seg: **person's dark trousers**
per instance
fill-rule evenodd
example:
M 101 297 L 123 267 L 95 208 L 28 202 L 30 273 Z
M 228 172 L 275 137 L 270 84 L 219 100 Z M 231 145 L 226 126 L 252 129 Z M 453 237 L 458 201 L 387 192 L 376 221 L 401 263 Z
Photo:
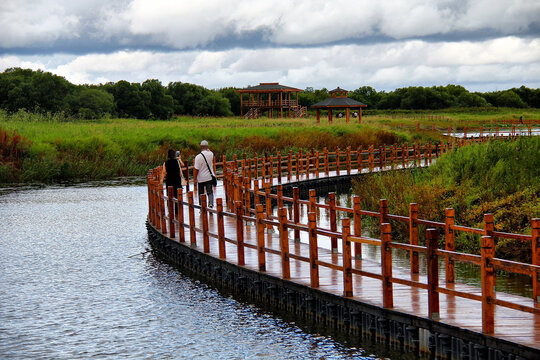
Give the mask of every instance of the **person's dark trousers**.
M 209 207 L 213 207 L 213 188 L 212 181 L 208 181 L 206 182 L 198 183 L 199 204 L 201 204 L 201 195 L 205 193 L 206 193 L 207 197 L 207 204 Z

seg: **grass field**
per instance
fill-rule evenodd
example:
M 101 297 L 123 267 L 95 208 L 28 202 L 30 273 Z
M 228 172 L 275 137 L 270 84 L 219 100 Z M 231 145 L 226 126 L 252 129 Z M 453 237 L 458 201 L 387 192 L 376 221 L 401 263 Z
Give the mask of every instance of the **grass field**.
M 523 116 L 525 120 L 540 119 L 540 110 L 521 110 L 503 109 L 496 111 L 491 110 L 463 112 L 409 112 L 377 113 L 365 116 L 361 126 L 353 118 L 348 125 L 343 119 L 334 118 L 333 125 L 329 126 L 325 117 L 321 117 L 321 125 L 317 127 L 315 117 L 296 119 L 272 119 L 264 118 L 253 120 L 237 118 L 208 118 L 178 117 L 169 121 L 154 121 L 130 119 L 104 119 L 93 121 L 85 121 L 66 118 L 60 114 L 52 115 L 31 114 L 23 111 L 10 115 L 0 111 L 0 128 L 7 135 L 0 147 L 0 183 L 26 182 L 48 182 L 107 179 L 123 176 L 142 176 L 150 168 L 162 162 L 168 148 L 180 150 L 184 159 L 190 161 L 199 149 L 198 143 L 203 139 L 207 139 L 216 155 L 230 158 L 235 154 L 271 153 L 322 148 L 328 149 L 409 142 L 442 141 L 443 137 L 439 132 L 430 130 L 433 125 L 440 128 L 495 124 Z M 21 136 L 14 146 L 13 139 L 17 134 Z M 420 132 L 416 127 L 419 122 L 421 126 Z

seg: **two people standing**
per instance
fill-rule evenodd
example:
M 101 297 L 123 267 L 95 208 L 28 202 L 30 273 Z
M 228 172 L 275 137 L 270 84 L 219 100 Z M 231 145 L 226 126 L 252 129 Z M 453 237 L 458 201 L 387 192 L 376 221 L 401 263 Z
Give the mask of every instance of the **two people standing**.
M 201 152 L 195 157 L 194 166 L 194 178 L 198 184 L 199 205 L 201 202 L 201 197 L 204 192 L 207 196 L 208 206 L 213 207 L 214 202 L 213 187 L 215 186 L 214 159 L 214 154 L 209 149 L 208 141 L 204 140 L 200 142 Z M 166 187 L 173 186 L 175 198 L 179 188 L 187 183 L 183 175 L 184 164 L 179 156 L 179 152 L 175 153 L 172 149 L 168 151 L 168 159 L 164 162 L 162 177 L 165 178 Z

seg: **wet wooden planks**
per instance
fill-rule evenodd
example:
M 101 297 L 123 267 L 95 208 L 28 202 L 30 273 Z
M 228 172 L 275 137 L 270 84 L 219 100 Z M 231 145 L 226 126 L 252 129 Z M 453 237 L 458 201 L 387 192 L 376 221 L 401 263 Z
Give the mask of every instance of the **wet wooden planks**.
M 540 349 L 540 315 L 533 314 L 503 307 L 496 305 L 495 316 L 495 337 Z M 451 295 L 440 293 L 439 297 L 441 322 L 478 332 L 482 332 L 482 319 L 481 302 Z M 427 290 L 394 283 L 393 287 L 394 309 L 403 312 L 426 318 L 428 317 L 428 299 Z M 381 280 L 353 274 L 353 299 L 381 307 L 383 306 L 383 292 Z M 343 296 L 343 271 L 319 265 L 320 290 L 337 295 Z M 310 286 L 310 263 L 290 258 L 290 281 L 306 286 Z M 266 252 L 266 273 L 282 279 L 282 260 L 280 255 Z M 381 266 L 379 262 L 367 259 L 353 260 L 352 268 L 377 274 L 381 274 Z M 309 258 L 309 245 L 303 242 L 294 242 L 292 230 L 289 234 L 289 253 Z M 341 266 L 342 262 L 341 254 L 333 254 L 328 248 L 318 248 L 319 261 Z M 393 266 L 393 277 L 427 283 L 425 275 L 411 275 L 407 268 Z M 258 271 L 258 250 L 245 246 L 245 267 Z M 440 286 L 474 294 L 481 295 L 481 288 L 463 284 L 446 284 L 441 276 Z M 280 251 L 279 233 L 276 229 L 271 232 L 265 232 L 265 246 L 269 249 Z M 248 221 L 244 231 L 244 243 L 256 246 L 256 225 Z M 498 293 L 497 298 L 533 307 L 532 299 L 514 295 Z M 225 216 L 225 237 L 236 241 L 236 220 Z M 237 265 L 237 246 L 227 241 L 226 246 L 227 261 Z M 209 232 L 217 234 L 217 214 L 208 214 Z M 210 237 L 210 254 L 219 258 L 217 238 Z M 202 228 L 201 217 L 197 209 L 195 219 L 197 228 Z M 202 252 L 202 234 L 197 233 L 197 246 Z M 222 188 L 218 187 L 216 197 L 223 197 Z M 185 228 L 186 241 L 189 241 L 189 230 Z M 187 215 L 187 206 L 183 211 Z

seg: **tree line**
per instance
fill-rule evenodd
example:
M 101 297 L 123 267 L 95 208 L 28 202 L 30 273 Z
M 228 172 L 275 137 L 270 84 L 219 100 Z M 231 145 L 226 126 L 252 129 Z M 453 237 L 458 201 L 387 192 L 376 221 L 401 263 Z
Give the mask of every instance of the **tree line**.
M 132 83 L 123 80 L 96 85 L 74 85 L 62 77 L 48 72 L 17 68 L 10 68 L 0 74 L 0 108 L 10 112 L 15 112 L 21 109 L 28 111 L 57 113 L 62 112 L 69 116 L 91 119 L 109 116 L 144 119 L 169 119 L 176 115 L 209 116 L 227 116 L 240 115 L 240 95 L 233 86 L 212 91 L 198 85 L 173 81 L 164 87 L 159 80 L 150 79 L 140 83 Z M 479 107 L 487 107 L 540 108 L 540 89 L 531 89 L 524 86 L 501 91 L 481 93 L 469 91 L 460 85 L 448 85 L 444 86 L 400 88 L 390 92 L 378 91 L 369 86 L 363 86 L 348 93 L 349 97 L 366 104 L 368 109 L 392 110 L 397 109 L 410 109 L 414 110 Z M 299 94 L 299 104 L 308 107 L 329 97 L 328 89 L 314 89 L 309 87 Z

